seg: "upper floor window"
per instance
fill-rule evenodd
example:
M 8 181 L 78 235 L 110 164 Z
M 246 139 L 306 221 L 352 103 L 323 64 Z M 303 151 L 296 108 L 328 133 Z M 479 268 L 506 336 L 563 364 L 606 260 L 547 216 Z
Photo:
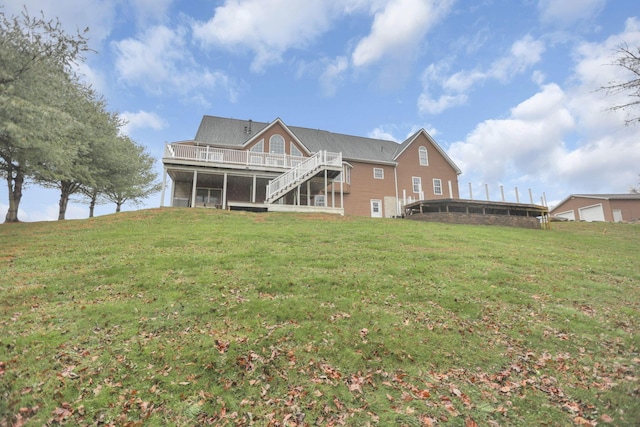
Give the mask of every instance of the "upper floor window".
M 384 179 L 384 170 L 381 168 L 373 168 L 373 175 L 375 179 Z
M 428 155 L 426 147 L 422 146 L 420 147 L 419 148 L 419 164 L 422 166 L 428 166 Z
M 433 184 L 434 194 L 437 195 L 442 195 L 442 183 L 441 179 L 433 179 Z
M 264 140 L 261 140 L 257 143 L 252 147 L 251 147 L 249 151 L 254 152 L 264 152 Z
M 290 154 L 291 156 L 295 156 L 302 157 L 303 155 L 302 153 L 292 141 L 290 144 Z
M 271 136 L 269 140 L 269 151 L 270 153 L 279 154 L 285 154 L 285 142 L 284 138 L 280 135 L 278 134 L 274 134 L 276 135 Z

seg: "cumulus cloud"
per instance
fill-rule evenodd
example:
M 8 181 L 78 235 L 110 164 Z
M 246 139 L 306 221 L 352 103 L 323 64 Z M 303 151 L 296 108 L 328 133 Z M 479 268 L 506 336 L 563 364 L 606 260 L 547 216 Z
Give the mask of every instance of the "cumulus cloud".
M 587 192 L 625 192 L 637 175 L 640 153 L 638 149 L 637 130 L 624 124 L 625 114 L 607 111 L 617 100 L 599 89 L 622 71 L 608 65 L 616 48 L 623 40 L 635 44 L 640 43 L 640 26 L 637 20 L 629 18 L 624 32 L 599 43 L 583 43 L 575 49 L 575 67 L 566 89 L 555 83 L 544 84 L 538 92 L 513 108 L 507 118 L 487 120 L 479 124 L 464 140 L 451 145 L 450 154 L 467 174 L 461 180 L 479 181 L 493 184 L 509 180 L 538 185 L 543 184 L 560 194 Z
M 196 22 L 193 26 L 194 38 L 206 46 L 216 46 L 230 49 L 245 49 L 253 52 L 255 56 L 251 66 L 253 71 L 261 71 L 268 65 L 281 62 L 283 53 L 290 49 L 304 47 L 329 28 L 336 7 L 333 3 L 322 0 L 310 0 L 302 2 L 297 0 L 227 0 L 223 5 L 216 8 L 214 16 L 206 22 Z
M 423 84 L 424 90 L 418 100 L 418 107 L 420 112 L 434 114 L 439 113 L 449 108 L 463 104 L 467 101 L 467 93 L 476 85 L 487 80 L 495 80 L 505 83 L 509 81 L 516 75 L 522 73 L 540 61 L 545 49 L 544 43 L 540 40 L 536 40 L 531 35 L 527 35 L 512 44 L 508 53 L 492 62 L 486 69 L 479 68 L 471 70 L 462 70 L 449 75 L 451 65 L 448 59 L 438 63 L 428 65 L 423 74 Z M 435 98 L 432 94 L 433 88 L 438 91 L 443 93 Z
M 150 27 L 137 38 L 130 38 L 112 43 L 116 56 L 115 67 L 121 81 L 144 88 L 148 92 L 157 94 L 170 93 L 175 93 L 185 96 L 200 96 L 203 90 L 223 90 L 231 100 L 235 101 L 237 94 L 236 85 L 230 77 L 221 71 L 209 69 L 197 64 L 187 48 L 187 32 L 185 28 L 172 29 L 161 25 Z
M 588 20 L 598 14 L 605 6 L 607 0 L 576 0 L 568 1 L 546 0 L 539 0 L 538 7 L 541 22 L 563 29 L 567 28 L 580 21 Z
M 143 111 L 139 111 L 135 113 L 126 111 L 120 114 L 120 117 L 126 121 L 125 125 L 121 128 L 122 133 L 129 135 L 136 129 L 151 129 L 157 131 L 164 129 L 166 126 L 166 122 L 159 116 L 155 113 Z
M 365 66 L 375 62 L 387 55 L 393 54 L 394 56 L 403 55 L 420 44 L 424 36 L 439 19 L 448 12 L 453 2 L 452 0 L 443 1 L 407 0 L 392 0 L 387 3 L 386 7 L 375 15 L 370 34 L 361 40 L 353 51 L 352 62 L 355 67 Z
M 347 70 L 349 65 L 348 58 L 344 56 L 338 57 L 327 65 L 320 78 L 320 82 L 323 88 L 323 91 L 326 96 L 333 96 L 344 76 L 344 74 Z

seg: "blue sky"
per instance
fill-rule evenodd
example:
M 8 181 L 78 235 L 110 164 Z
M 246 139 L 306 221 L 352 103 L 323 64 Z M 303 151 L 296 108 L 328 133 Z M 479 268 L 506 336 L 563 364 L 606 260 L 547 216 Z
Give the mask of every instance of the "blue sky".
M 267 122 L 279 117 L 288 125 L 401 141 L 418 129 L 425 128 L 464 172 L 459 178 L 460 196 L 467 199 L 471 182 L 474 198 L 484 198 L 484 184 L 488 184 L 492 200 L 501 200 L 500 185 L 508 201 L 515 201 L 515 186 L 526 203 L 530 188 L 537 204 L 544 193 L 550 206 L 572 193 L 624 193 L 638 183 L 640 171 L 640 126 L 625 126 L 624 120 L 640 110 L 612 112 L 607 109 L 626 100 L 620 95 L 609 95 L 597 89 L 611 82 L 630 80 L 630 76 L 611 64 L 619 45 L 640 46 L 640 13 L 635 0 L 304 0 L 31 0 L 27 2 L 8 0 L 3 7 L 6 14 L 19 13 L 26 4 L 31 15 L 43 12 L 46 18 L 58 18 L 69 32 L 89 27 L 90 46 L 95 50 L 79 68 L 89 82 L 106 97 L 111 108 L 129 121 L 125 131 L 157 158 L 158 175 L 165 142 L 193 139 L 203 114 Z M 58 193 L 29 184 L 24 193 L 19 216 L 25 222 L 57 219 Z M 87 218 L 89 208 L 81 203 L 70 203 L 66 218 Z M 5 184 L 0 187 L 0 215 L 4 218 L 8 204 Z M 148 199 L 142 207 L 159 207 L 160 194 Z M 115 206 L 107 204 L 96 209 L 97 214 L 113 213 Z

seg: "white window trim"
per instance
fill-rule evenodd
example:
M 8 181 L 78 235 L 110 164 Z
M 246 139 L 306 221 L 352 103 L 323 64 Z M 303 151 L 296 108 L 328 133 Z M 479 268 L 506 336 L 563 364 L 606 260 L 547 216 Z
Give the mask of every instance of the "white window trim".
M 384 169 L 382 168 L 375 168 L 374 166 L 373 171 L 373 175 L 374 179 L 384 179 Z M 380 176 L 376 176 L 376 172 L 378 172 L 379 171 Z
M 422 186 L 421 177 L 412 176 L 412 187 L 413 193 L 414 193 L 418 194 L 422 192 Z M 418 186 L 418 187 L 417 191 L 416 189 L 416 182 Z
M 264 152 L 264 139 L 261 139 L 261 140 L 251 147 L 249 151 L 252 152 L 260 152 L 260 153 Z
M 437 195 L 443 195 L 442 182 L 442 180 L 440 179 L 434 178 L 433 180 L 433 184 L 434 194 Z M 437 189 L 439 186 L 439 192 Z
M 422 166 L 428 166 L 429 164 L 427 147 L 422 146 L 420 147 L 419 148 L 419 164 Z M 422 153 L 424 153 L 424 156 L 422 156 Z
M 291 140 L 290 145 L 290 155 L 296 157 L 302 157 L 303 155 L 302 151 L 298 149 L 298 148 Z
M 285 154 L 286 148 L 286 144 L 285 140 L 283 136 L 279 134 L 275 134 L 270 137 L 269 142 L 269 153 L 272 154 Z M 273 146 L 274 148 L 274 142 L 277 138 L 278 146 L 280 146 L 279 143 L 281 142 L 282 151 L 274 151 Z

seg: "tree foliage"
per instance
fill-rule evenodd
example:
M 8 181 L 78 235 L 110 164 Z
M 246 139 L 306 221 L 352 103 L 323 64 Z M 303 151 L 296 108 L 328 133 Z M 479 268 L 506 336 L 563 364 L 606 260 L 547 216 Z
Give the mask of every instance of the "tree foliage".
M 630 99 L 626 102 L 611 107 L 611 111 L 624 110 L 628 110 L 640 106 L 640 46 L 636 46 L 635 48 L 631 48 L 627 45 L 623 45 L 618 49 L 616 58 L 612 64 L 628 71 L 629 78 L 621 82 L 613 82 L 607 86 L 602 87 L 609 93 L 614 94 L 623 93 L 627 94 Z M 640 122 L 640 114 L 632 114 L 625 120 L 627 124 Z
M 0 12 L 0 177 L 5 178 L 9 192 L 9 207 L 5 222 L 17 222 L 19 206 L 26 180 L 60 191 L 59 219 L 65 218 L 68 201 L 73 194 L 81 193 L 89 199 L 91 217 L 96 203 L 107 201 L 115 202 L 117 212 L 125 202 L 137 203 L 158 190 L 157 176 L 153 171 L 154 160 L 146 153 L 144 148 L 119 132 L 124 122 L 117 114 L 108 112 L 106 101 L 90 87 L 82 83 L 73 70 L 73 64 L 84 59 L 81 54 L 88 50 L 84 34 L 68 35 L 62 30 L 59 22 L 30 17 L 26 10 L 19 16 L 8 17 Z
M 86 40 L 82 34 L 70 35 L 63 31 L 59 21 L 48 21 L 43 18 L 31 18 L 26 11 L 19 16 L 8 17 L 0 11 L 0 173 L 7 182 L 9 197 L 9 207 L 6 218 L 6 222 L 17 222 L 19 205 L 26 179 L 54 165 L 58 168 L 65 168 L 64 164 L 73 156 L 74 147 L 66 143 L 62 137 L 74 123 L 74 119 L 63 107 L 73 95 L 74 77 L 71 68 L 72 64 L 81 58 L 81 53 L 87 50 Z

